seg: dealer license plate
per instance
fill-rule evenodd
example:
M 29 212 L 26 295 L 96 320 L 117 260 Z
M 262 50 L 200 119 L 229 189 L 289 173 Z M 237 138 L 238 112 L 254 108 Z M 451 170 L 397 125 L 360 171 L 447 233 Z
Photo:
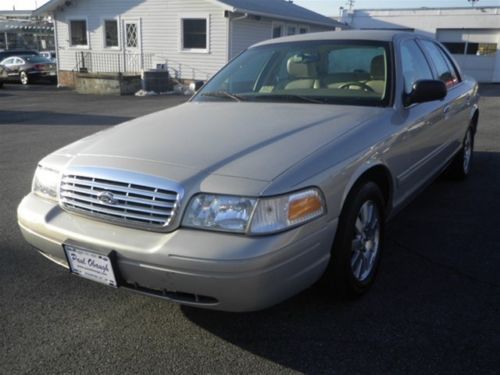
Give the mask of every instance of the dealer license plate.
M 69 245 L 64 245 L 64 250 L 65 250 L 71 272 L 81 277 L 107 285 L 115 288 L 118 286 L 116 280 L 111 261 L 109 257 L 102 255 L 80 248 Z

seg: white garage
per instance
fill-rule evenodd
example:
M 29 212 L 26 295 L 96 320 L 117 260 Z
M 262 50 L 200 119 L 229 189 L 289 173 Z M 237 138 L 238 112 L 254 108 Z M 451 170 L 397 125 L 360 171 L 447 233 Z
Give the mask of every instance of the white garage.
M 429 8 L 407 9 L 371 9 L 357 10 L 343 13 L 343 21 L 349 24 L 352 28 L 365 29 L 390 29 L 411 30 L 435 37 L 447 47 L 459 63 L 464 73 L 469 75 L 481 82 L 500 82 L 500 7 L 470 7 L 466 8 Z
M 498 46 L 500 42 L 500 29 L 437 29 L 437 39 L 443 43 L 452 53 L 464 71 L 478 80 L 482 82 L 491 82 L 495 81 L 495 75 L 499 73 L 496 68 L 499 60 Z

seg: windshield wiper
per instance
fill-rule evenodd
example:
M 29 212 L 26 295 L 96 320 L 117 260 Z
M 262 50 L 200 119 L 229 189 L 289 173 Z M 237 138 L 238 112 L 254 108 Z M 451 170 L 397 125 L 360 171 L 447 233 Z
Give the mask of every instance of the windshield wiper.
M 234 100 L 235 101 L 239 102 L 244 101 L 244 98 L 236 94 L 233 94 L 227 91 L 221 90 L 217 91 L 204 93 L 202 93 L 202 96 L 214 97 L 223 98 L 229 98 Z
M 306 96 L 295 94 L 273 94 L 269 95 L 258 95 L 253 97 L 253 98 L 258 99 L 269 99 L 288 100 L 292 100 L 310 103 L 321 104 L 326 104 L 326 101 L 318 98 L 314 98 Z

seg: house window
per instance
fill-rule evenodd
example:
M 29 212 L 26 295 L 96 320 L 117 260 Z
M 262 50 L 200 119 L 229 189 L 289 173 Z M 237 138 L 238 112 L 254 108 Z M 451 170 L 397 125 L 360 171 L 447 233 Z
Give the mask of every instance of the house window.
M 278 38 L 282 36 L 283 35 L 283 31 L 284 25 L 282 24 L 274 24 L 273 26 L 273 30 L 272 37 L 274 38 Z
M 208 48 L 208 20 L 205 18 L 183 18 L 182 21 L 182 50 L 193 50 L 206 51 Z
M 442 43 L 448 50 L 451 54 L 454 54 L 463 55 L 465 51 L 466 43 L 464 42 L 442 42 Z
M 306 26 L 300 26 L 299 29 L 299 34 L 305 34 L 309 32 L 309 28 Z
M 119 46 L 118 35 L 118 22 L 115 20 L 106 20 L 104 25 L 105 39 L 105 47 L 117 47 Z
M 497 44 L 495 43 L 473 43 L 469 42 L 467 45 L 466 55 L 475 55 L 479 56 L 492 54 L 497 52 Z
M 297 33 L 297 29 L 296 26 L 292 25 L 288 25 L 287 28 L 287 35 L 295 35 Z
M 87 33 L 87 22 L 84 20 L 70 20 L 70 38 L 71 46 L 88 46 Z

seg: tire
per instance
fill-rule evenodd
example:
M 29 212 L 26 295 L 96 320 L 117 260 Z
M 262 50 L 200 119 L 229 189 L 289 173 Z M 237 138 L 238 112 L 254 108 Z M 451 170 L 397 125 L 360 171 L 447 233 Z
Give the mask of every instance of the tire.
M 369 180 L 356 185 L 350 193 L 340 216 L 338 229 L 332 250 L 330 265 L 326 273 L 326 278 L 330 289 L 338 296 L 346 298 L 357 297 L 365 293 L 374 282 L 382 254 L 384 237 L 385 217 L 385 202 L 381 191 L 377 184 Z
M 470 174 L 472 165 L 474 149 L 474 131 L 472 127 L 470 127 L 467 132 L 464 138 L 462 147 L 460 151 L 456 156 L 446 171 L 446 175 L 450 178 L 456 180 L 465 180 Z
M 0 83 L 0 88 L 2 88 L 4 84 L 1 80 Z
M 28 74 L 26 72 L 22 71 L 19 76 L 22 85 L 27 85 L 31 82 L 30 81 Z

